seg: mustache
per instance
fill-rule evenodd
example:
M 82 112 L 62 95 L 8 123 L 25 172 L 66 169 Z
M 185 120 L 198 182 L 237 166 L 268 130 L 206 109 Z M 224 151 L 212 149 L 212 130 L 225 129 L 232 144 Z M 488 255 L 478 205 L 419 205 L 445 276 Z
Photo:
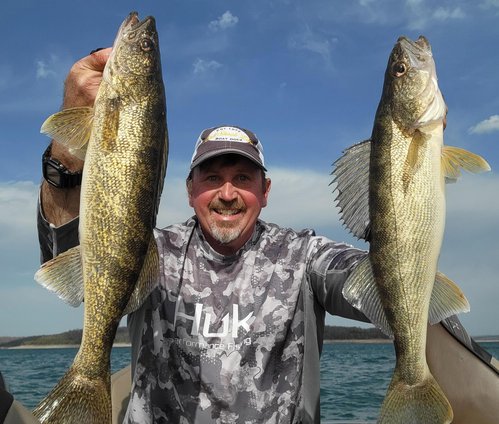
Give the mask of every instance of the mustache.
M 219 199 L 217 199 L 210 202 L 209 207 L 210 209 L 223 210 L 231 210 L 235 209 L 242 210 L 242 211 L 246 210 L 246 205 L 240 199 L 236 199 L 231 201 L 226 201 Z

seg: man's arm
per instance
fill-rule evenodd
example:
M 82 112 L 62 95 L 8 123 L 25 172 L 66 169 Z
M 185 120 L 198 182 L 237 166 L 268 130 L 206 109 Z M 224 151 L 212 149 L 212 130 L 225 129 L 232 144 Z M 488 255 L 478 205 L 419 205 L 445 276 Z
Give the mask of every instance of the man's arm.
M 367 322 L 369 321 L 364 314 L 352 306 L 343 296 L 342 291 L 347 278 L 358 262 L 366 256 L 366 251 L 357 249 L 347 244 L 334 242 L 322 237 L 316 237 L 312 243 L 318 243 L 321 245 L 314 254 L 308 266 L 309 280 L 317 301 L 328 313 L 350 319 Z
M 78 243 L 77 226 L 75 219 L 79 214 L 80 192 L 80 186 L 69 188 L 57 188 L 43 180 L 40 192 L 40 203 L 38 213 L 38 229 L 42 263 Z M 112 49 L 108 48 L 93 53 L 76 62 L 72 67 L 66 79 L 64 88 L 63 109 L 84 106 L 92 106 L 94 102 L 102 77 L 103 70 Z M 51 146 L 51 157 L 59 161 L 71 172 L 82 172 L 84 162 L 71 154 L 65 146 L 53 140 Z

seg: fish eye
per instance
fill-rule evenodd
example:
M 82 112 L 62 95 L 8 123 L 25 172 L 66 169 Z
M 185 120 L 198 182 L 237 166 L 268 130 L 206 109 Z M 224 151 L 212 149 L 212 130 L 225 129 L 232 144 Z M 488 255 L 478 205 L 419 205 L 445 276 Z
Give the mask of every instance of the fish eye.
M 140 43 L 140 46 L 143 51 L 149 51 L 153 49 L 154 43 L 148 38 L 143 38 Z
M 399 77 L 405 74 L 407 70 L 406 64 L 403 62 L 397 62 L 392 65 L 392 75 L 396 77 Z

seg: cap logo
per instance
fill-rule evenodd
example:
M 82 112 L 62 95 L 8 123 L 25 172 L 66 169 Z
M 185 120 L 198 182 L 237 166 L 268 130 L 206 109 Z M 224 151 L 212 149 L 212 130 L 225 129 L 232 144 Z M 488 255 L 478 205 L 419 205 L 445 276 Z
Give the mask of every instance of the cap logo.
M 228 153 L 235 153 L 245 156 L 255 162 L 265 170 L 263 154 L 263 147 L 256 136 L 250 131 L 239 127 L 231 126 L 218 126 L 220 127 L 208 128 L 202 132 L 197 141 L 191 163 L 191 169 L 203 161 L 218 155 Z
M 208 134 L 204 134 L 200 137 L 202 141 L 219 141 L 242 142 L 249 143 L 255 146 L 258 142 L 258 140 L 249 136 L 246 132 L 238 128 L 225 126 L 227 127 L 221 127 L 211 130 L 207 130 Z

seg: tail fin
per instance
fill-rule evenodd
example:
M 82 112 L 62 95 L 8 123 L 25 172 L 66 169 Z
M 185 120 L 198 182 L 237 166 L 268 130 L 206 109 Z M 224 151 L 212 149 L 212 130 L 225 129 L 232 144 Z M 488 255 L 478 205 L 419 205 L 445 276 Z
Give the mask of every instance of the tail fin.
M 412 386 L 410 386 L 401 381 L 396 370 L 393 377 L 382 405 L 380 414 L 377 424 L 448 424 L 452 422 L 453 418 L 453 414 L 451 406 L 445 395 L 433 376 L 429 372 L 427 377 L 422 383 Z
M 99 378 L 91 379 L 78 373 L 73 364 L 51 392 L 39 404 L 32 413 L 43 424 L 61 423 L 70 424 L 102 424 L 111 423 L 111 411 L 110 378 L 109 374 L 107 378 Z

